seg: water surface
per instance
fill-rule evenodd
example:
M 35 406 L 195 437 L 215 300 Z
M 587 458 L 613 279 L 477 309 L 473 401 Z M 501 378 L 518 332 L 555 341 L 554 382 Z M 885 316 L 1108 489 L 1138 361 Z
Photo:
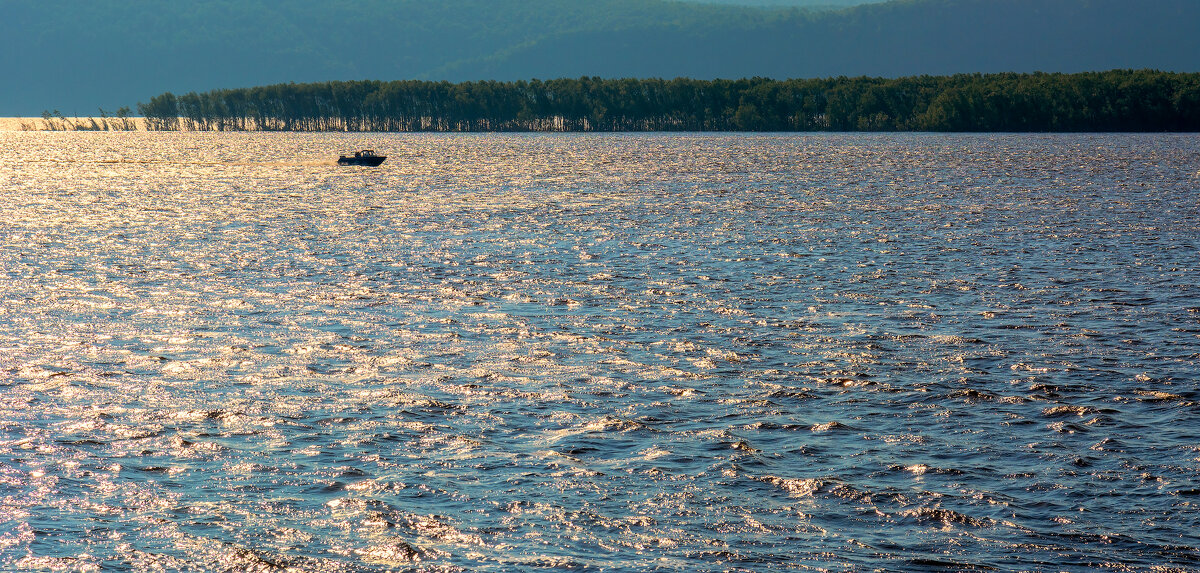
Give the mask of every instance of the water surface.
M 966 570 L 1166 571 L 1200 569 L 1200 390 L 1200 139 L 1191 135 L 421 135 L 0 132 L 0 552 L 0 568 L 93 570 L 508 571 L 551 569 L 623 571 Z M 336 153 L 366 146 L 391 156 L 381 168 L 338 168 Z

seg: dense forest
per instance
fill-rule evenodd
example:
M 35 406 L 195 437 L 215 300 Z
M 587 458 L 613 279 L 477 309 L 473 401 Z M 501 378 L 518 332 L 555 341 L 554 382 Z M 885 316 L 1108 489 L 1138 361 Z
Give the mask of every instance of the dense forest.
M 167 92 L 137 106 L 151 130 L 420 131 L 1003 131 L 1029 132 L 1098 131 L 1200 131 L 1200 75 L 1147 71 L 1112 71 L 1074 74 L 1015 73 L 909 77 L 894 79 L 868 77 L 779 81 L 761 78 L 736 80 L 654 79 L 609 79 L 593 78 L 499 82 L 358 81 L 291 84 L 175 95 Z
M 265 0 L 58 0 L 51 2 L 0 0 L 0 78 L 0 115 L 34 115 L 45 109 L 60 109 L 67 116 L 130 105 L 149 94 L 265 85 L 370 79 L 466 82 L 578 77 L 807 78 L 846 76 L 898 77 L 983 72 L 1080 72 L 1115 69 L 1150 69 L 1200 73 L 1200 0 L 896 0 L 841 7 L 850 0 L 722 0 L 719 4 L 660 0 Z M 838 8 L 815 11 L 813 2 Z

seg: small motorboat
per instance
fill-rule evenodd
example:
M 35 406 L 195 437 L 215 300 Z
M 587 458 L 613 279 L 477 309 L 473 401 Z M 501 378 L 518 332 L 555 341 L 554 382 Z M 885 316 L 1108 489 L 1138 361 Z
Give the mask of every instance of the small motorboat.
M 386 156 L 375 154 L 374 150 L 367 149 L 354 152 L 353 155 L 341 155 L 337 162 L 340 165 L 353 165 L 376 166 L 380 165 L 386 158 Z

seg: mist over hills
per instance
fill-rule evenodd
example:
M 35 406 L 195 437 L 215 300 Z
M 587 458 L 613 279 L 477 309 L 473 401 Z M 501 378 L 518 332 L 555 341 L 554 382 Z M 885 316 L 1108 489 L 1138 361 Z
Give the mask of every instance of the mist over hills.
M 820 9 L 841 8 L 864 4 L 885 2 L 890 0 L 679 0 L 686 2 L 709 4 L 722 4 L 748 6 L 771 7 L 803 7 Z
M 1016 71 L 1072 72 L 1124 68 L 1200 71 L 1199 1 L 1187 0 L 899 0 L 825 11 L 650 0 L 297 0 L 282 3 L 262 0 L 65 0 L 37 3 L 26 0 L 0 0 L 0 78 L 0 115 L 36 115 L 47 109 L 77 116 L 137 103 L 165 91 L 181 93 L 276 83 L 358 79 L 507 80 L 582 76 L 692 78 L 880 76 Z M 757 5 L 767 0 L 719 0 Z M 806 0 L 772 0 L 796 5 Z M 852 0 L 820 0 L 826 5 Z

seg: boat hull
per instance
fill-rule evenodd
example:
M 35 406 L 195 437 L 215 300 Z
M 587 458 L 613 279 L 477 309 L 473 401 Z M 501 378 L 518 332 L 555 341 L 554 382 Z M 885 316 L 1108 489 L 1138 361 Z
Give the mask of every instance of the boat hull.
M 386 158 L 386 156 L 351 157 L 347 157 L 343 156 L 338 159 L 337 163 L 340 165 L 351 165 L 372 166 L 372 167 L 380 165 Z

